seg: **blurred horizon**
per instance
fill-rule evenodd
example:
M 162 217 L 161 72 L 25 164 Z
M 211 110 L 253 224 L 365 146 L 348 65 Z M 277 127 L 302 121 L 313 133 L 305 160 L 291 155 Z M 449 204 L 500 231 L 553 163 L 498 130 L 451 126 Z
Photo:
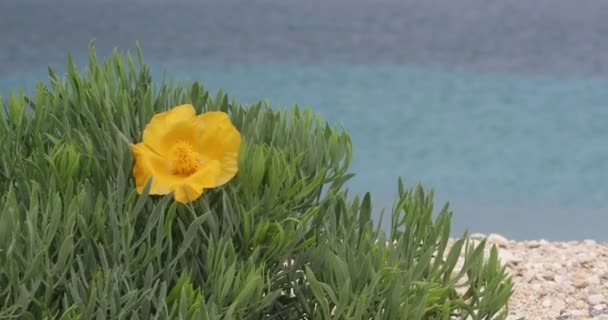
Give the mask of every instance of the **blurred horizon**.
M 457 3 L 447 0 L 416 1 L 412 0 L 336 0 L 329 2 L 318 0 L 299 2 L 291 0 L 242 1 L 177 0 L 169 2 L 158 0 L 135 0 L 127 2 L 116 0 L 81 1 L 77 0 L 21 0 L 1 2 L 0 20 L 3 26 L 0 30 L 3 48 L 0 52 L 0 73 L 19 73 L 52 64 L 64 64 L 66 52 L 73 52 L 77 58 L 86 52 L 88 42 L 94 38 L 101 55 L 107 55 L 115 47 L 123 49 L 133 48 L 136 41 L 142 43 L 148 58 L 156 63 L 187 62 L 197 61 L 214 65 L 295 63 L 314 64 L 325 63 L 409 65 L 486 72 L 501 72 L 525 74 L 584 75 L 608 77 L 608 43 L 602 35 L 608 33 L 608 2 L 593 0 L 577 3 L 565 0 L 506 1 L 489 3 L 481 0 L 465 0 Z

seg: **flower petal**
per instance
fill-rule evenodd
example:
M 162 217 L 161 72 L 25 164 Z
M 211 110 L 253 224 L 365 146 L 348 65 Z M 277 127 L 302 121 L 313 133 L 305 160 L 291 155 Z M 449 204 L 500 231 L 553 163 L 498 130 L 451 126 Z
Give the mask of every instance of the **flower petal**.
M 141 194 L 148 180 L 152 178 L 152 181 L 149 193 L 157 195 L 162 194 L 167 194 L 171 192 L 174 185 L 181 183 L 185 179 L 171 174 L 169 164 L 167 160 L 161 157 L 142 143 L 131 146 L 135 161 L 133 173 L 137 190 L 139 194 Z
M 208 161 L 203 163 L 201 167 L 193 174 L 186 178 L 185 183 L 189 184 L 194 188 L 211 188 L 217 186 L 218 178 L 220 174 L 220 161 Z
M 220 171 L 216 186 L 222 185 L 234 177 L 238 170 L 238 154 L 241 142 L 241 135 L 231 122 L 227 114 L 223 112 L 208 112 L 196 117 L 195 122 L 197 130 L 196 140 L 194 146 L 197 152 L 200 154 L 204 161 L 218 160 L 220 164 Z
M 191 120 L 182 121 L 175 123 L 172 127 L 168 129 L 165 133 L 156 143 L 158 148 L 163 151 L 164 156 L 168 155 L 177 142 L 186 142 L 193 146 L 196 144 L 196 137 L 197 133 L 196 126 L 194 119 L 189 119 Z
M 195 200 L 200 197 L 203 193 L 203 189 L 195 189 L 188 185 L 181 185 L 174 189 L 174 197 L 175 201 L 182 203 L 187 203 Z
M 162 147 L 163 138 L 167 133 L 171 132 L 174 127 L 185 121 L 191 120 L 195 118 L 196 114 L 194 107 L 190 104 L 183 104 L 175 107 L 165 112 L 162 112 L 155 115 L 146 126 L 143 133 L 143 142 L 157 153 L 164 154 L 168 151 Z
M 220 165 L 218 161 L 209 161 L 201 166 L 197 172 L 186 178 L 181 184 L 174 187 L 174 196 L 175 200 L 182 203 L 186 203 L 195 200 L 202 195 L 205 189 L 215 187 L 217 184 L 217 178 L 220 172 Z
M 221 170 L 219 175 L 217 179 L 216 186 L 220 186 L 226 183 L 234 177 L 238 171 L 238 153 L 226 153 L 220 162 L 221 164 Z

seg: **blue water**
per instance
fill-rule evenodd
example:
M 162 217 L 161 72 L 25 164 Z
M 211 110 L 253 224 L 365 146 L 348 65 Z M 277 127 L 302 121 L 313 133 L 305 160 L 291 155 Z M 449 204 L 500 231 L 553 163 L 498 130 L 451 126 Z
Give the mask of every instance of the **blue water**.
M 163 70 L 179 81 L 200 80 L 213 91 L 221 87 L 244 104 L 266 99 L 274 106 L 287 107 L 297 104 L 311 107 L 330 122 L 342 124 L 353 137 L 355 157 L 352 170 L 358 174 L 349 186 L 355 192 L 371 191 L 378 207 L 390 207 L 399 175 L 410 185 L 419 182 L 435 189 L 439 205 L 448 200 L 454 210 L 454 232 L 498 232 L 512 238 L 563 240 L 590 238 L 608 241 L 608 205 L 608 55 L 608 18 L 608 5 L 599 0 L 574 5 L 565 0 L 539 0 L 531 4 L 515 0 L 489 4 L 480 0 L 468 0 L 456 5 L 446 0 L 423 2 L 389 0 L 371 1 L 300 2 L 271 0 L 252 3 L 233 0 L 222 2 L 183 0 L 170 5 L 160 1 L 134 1 L 124 5 L 115 0 L 86 3 L 73 0 L 59 0 L 52 5 L 41 1 L 28 0 L 0 4 L 0 94 L 6 94 L 9 88 L 31 88 L 35 81 L 44 80 L 47 63 L 61 67 L 67 50 L 73 51 L 78 61 L 85 61 L 86 44 L 95 36 L 101 56 L 115 46 L 131 49 L 136 40 L 141 41 L 148 62 L 160 74 Z

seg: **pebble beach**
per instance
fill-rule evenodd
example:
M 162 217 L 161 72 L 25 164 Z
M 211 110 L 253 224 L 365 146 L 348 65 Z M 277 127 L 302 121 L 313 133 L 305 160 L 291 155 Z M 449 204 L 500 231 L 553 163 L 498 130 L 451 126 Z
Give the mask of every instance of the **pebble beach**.
M 529 241 L 518 241 L 510 240 L 498 234 L 472 234 L 471 239 L 476 242 L 486 238 L 488 251 L 494 244 L 498 248 L 501 261 L 505 265 L 514 282 L 514 291 L 509 306 L 509 320 L 529 319 L 538 320 L 548 319 L 557 320 L 586 320 L 597 319 L 608 320 L 608 242 L 599 243 L 593 240 L 589 240 L 562 242 L 552 242 L 543 240 Z

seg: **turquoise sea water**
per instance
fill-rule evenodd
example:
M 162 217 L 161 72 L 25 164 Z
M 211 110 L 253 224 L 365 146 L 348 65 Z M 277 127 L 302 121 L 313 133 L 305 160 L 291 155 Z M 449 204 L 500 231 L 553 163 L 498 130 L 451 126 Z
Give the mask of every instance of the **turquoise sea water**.
M 608 193 L 608 79 L 529 77 L 447 72 L 399 66 L 360 66 L 344 65 L 284 66 L 279 67 L 259 66 L 237 66 L 199 70 L 175 68 L 173 73 L 178 79 L 202 80 L 213 88 L 222 87 L 236 95 L 240 101 L 249 102 L 265 99 L 283 106 L 289 106 L 296 103 L 312 107 L 330 121 L 343 124 L 353 137 L 355 158 L 353 168 L 357 175 L 350 186 L 357 192 L 371 191 L 378 205 L 390 207 L 398 175 L 411 184 L 418 182 L 436 189 L 439 202 L 450 201 L 455 211 L 455 232 L 467 227 L 477 232 L 499 232 L 515 238 L 544 238 L 555 239 L 594 238 L 607 239 L 608 213 L 606 203 Z
M 418 182 L 435 189 L 439 207 L 448 200 L 454 211 L 454 234 L 458 234 L 466 228 L 473 232 L 498 232 L 512 238 L 562 240 L 590 238 L 608 240 L 608 93 L 608 18 L 608 4 L 602 0 L 575 3 L 568 0 L 507 1 L 493 2 L 478 0 L 451 1 L 379 0 L 294 1 L 274 0 L 247 2 L 236 0 L 214 1 L 206 0 L 140 1 L 21 0 L 0 2 L 0 96 L 12 88 L 31 89 L 35 81 L 45 81 L 47 63 L 61 70 L 68 50 L 80 64 L 86 61 L 86 45 L 95 38 L 99 56 L 106 56 L 113 48 L 132 49 L 136 40 L 142 44 L 146 60 L 160 80 L 163 71 L 178 81 L 198 80 L 214 91 L 221 88 L 245 105 L 266 98 L 274 107 L 309 106 L 333 124 L 342 124 L 352 136 L 355 155 L 352 169 L 357 175 L 348 187 L 357 194 L 371 190 L 376 208 L 390 208 L 399 175 L 410 185 Z

